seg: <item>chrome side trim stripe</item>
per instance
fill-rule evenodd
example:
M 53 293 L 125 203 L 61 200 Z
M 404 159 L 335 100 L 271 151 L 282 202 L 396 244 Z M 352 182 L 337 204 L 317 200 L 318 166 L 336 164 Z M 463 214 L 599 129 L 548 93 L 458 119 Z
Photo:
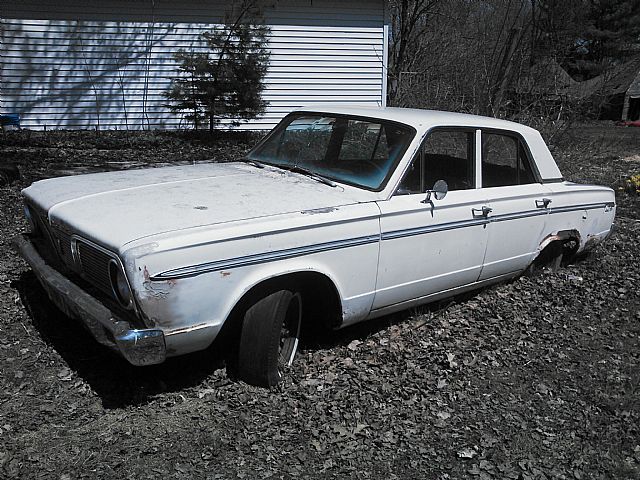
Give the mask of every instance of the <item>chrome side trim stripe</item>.
M 549 213 L 549 209 L 535 209 L 537 210 L 532 210 L 492 216 L 488 218 L 492 222 L 499 222 L 511 220 L 531 217 L 545 215 Z
M 259 264 L 274 261 L 298 257 L 322 252 L 379 242 L 380 238 L 378 234 L 366 236 L 329 242 L 306 246 L 298 247 L 277 251 L 257 254 L 211 262 L 170 270 L 151 276 L 150 280 L 155 281 L 188 277 L 211 272 Z
M 550 210 L 550 214 L 558 213 L 562 213 L 574 211 L 585 210 L 589 210 L 610 207 L 616 206 L 613 202 L 606 202 L 604 203 L 598 203 L 577 205 L 561 207 L 551 208 Z
M 381 238 L 383 240 L 388 240 L 424 234 L 450 230 L 472 226 L 489 224 L 491 220 L 487 218 L 479 218 L 481 219 L 476 219 L 452 222 L 443 224 L 420 227 L 386 232 L 382 233 Z
M 384 241 L 474 226 L 485 225 L 491 223 L 557 213 L 604 208 L 615 206 L 612 202 L 587 204 L 553 208 L 531 210 L 447 223 L 385 232 L 380 235 L 372 235 L 328 242 L 312 245 L 221 260 L 170 270 L 151 276 L 149 280 L 156 281 L 183 278 L 211 272 L 230 269 L 297 257 L 323 252 Z

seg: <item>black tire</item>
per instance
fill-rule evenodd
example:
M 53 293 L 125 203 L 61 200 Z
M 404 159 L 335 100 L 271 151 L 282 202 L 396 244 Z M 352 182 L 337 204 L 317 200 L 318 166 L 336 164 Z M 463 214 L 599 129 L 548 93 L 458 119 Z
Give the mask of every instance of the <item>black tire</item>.
M 252 385 L 264 387 L 272 387 L 281 381 L 283 369 L 292 362 L 296 352 L 300 335 L 302 308 L 302 301 L 299 293 L 286 290 L 279 290 L 264 297 L 254 303 L 245 313 L 242 325 L 238 349 L 237 375 L 240 380 Z

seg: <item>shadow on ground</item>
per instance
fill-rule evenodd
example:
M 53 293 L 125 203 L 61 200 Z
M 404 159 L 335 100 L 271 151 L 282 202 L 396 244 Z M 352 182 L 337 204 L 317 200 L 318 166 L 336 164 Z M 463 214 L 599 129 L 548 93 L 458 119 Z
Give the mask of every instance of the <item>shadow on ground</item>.
M 120 408 L 132 405 L 144 404 L 156 394 L 178 391 L 197 385 L 205 378 L 216 370 L 224 367 L 222 359 L 218 358 L 209 351 L 168 359 L 164 364 L 145 367 L 135 367 L 109 349 L 97 343 L 81 324 L 62 313 L 49 299 L 32 271 L 23 273 L 11 286 L 17 290 L 34 326 L 47 344 L 53 347 L 65 361 L 70 369 L 74 370 L 100 397 L 105 408 Z
M 130 364 L 113 351 L 97 343 L 90 333 L 85 330 L 79 322 L 66 316 L 49 299 L 33 273 L 29 271 L 23 273 L 11 286 L 17 290 L 34 326 L 47 344 L 53 347 L 75 373 L 86 382 L 101 399 L 104 408 L 111 409 L 144 404 L 160 393 L 179 392 L 187 388 L 196 387 L 217 370 L 225 367 L 223 349 L 215 343 L 205 351 L 168 359 L 163 364 L 145 367 L 137 367 Z M 362 340 L 393 325 L 406 320 L 411 316 L 439 311 L 455 302 L 450 299 L 444 302 L 439 302 L 389 315 L 339 330 L 315 331 L 302 340 L 300 349 L 307 350 L 329 349 L 346 345 L 356 339 Z M 476 296 L 475 292 L 458 299 L 463 301 Z

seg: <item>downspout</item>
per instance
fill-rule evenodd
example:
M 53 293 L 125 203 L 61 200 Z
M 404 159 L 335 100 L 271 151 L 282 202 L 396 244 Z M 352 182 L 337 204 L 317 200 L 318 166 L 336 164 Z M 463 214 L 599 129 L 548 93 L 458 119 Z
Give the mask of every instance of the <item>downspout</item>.
M 388 84 L 388 68 L 389 46 L 390 24 L 389 5 L 387 0 L 382 0 L 383 18 L 383 41 L 382 64 L 382 80 L 381 103 L 382 108 L 387 106 Z

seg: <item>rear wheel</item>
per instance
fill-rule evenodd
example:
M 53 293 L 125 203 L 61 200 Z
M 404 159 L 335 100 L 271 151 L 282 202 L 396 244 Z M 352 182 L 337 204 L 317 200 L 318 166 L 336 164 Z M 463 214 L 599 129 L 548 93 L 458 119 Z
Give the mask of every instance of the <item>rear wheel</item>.
M 237 374 L 239 379 L 256 386 L 270 387 L 281 381 L 283 370 L 293 362 L 298 346 L 302 317 L 302 299 L 298 292 L 287 290 L 278 290 L 259 299 L 251 307 L 246 310 L 242 324 L 238 351 Z

